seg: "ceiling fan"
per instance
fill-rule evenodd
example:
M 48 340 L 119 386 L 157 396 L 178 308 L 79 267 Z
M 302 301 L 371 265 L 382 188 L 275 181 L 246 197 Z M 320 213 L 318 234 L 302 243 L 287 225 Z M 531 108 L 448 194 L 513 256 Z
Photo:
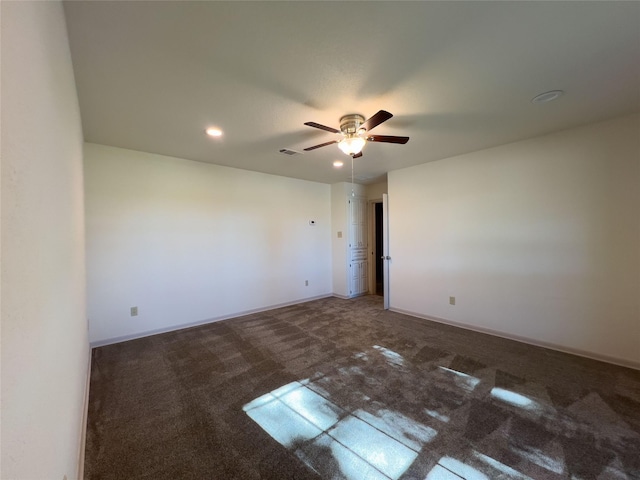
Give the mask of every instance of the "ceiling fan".
M 381 110 L 365 121 L 363 115 L 357 114 L 350 114 L 343 116 L 340 120 L 340 130 L 313 122 L 306 122 L 304 125 L 324 130 L 333 133 L 338 133 L 344 137 L 340 140 L 334 140 L 303 149 L 309 151 L 326 146 L 337 143 L 339 148 L 346 154 L 352 156 L 352 158 L 357 158 L 362 156 L 362 149 L 367 142 L 381 142 L 388 143 L 405 144 L 409 141 L 409 137 L 378 135 L 369 135 L 369 131 L 392 117 L 392 113 Z

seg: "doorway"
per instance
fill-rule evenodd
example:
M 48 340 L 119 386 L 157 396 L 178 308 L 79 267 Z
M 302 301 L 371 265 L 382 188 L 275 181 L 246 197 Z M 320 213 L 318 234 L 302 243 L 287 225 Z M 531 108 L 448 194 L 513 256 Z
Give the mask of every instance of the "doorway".
M 383 257 L 384 251 L 383 228 L 383 202 L 375 202 L 374 205 L 374 249 L 373 256 L 375 260 L 374 278 L 375 294 L 380 296 L 384 296 L 384 290 Z
M 389 255 L 389 239 L 388 194 L 382 193 L 382 200 L 377 199 L 369 201 L 369 215 L 368 242 L 371 247 L 370 252 L 371 258 L 369 264 L 369 293 L 383 297 L 384 309 L 390 309 L 390 289 L 389 274 L 391 259 Z

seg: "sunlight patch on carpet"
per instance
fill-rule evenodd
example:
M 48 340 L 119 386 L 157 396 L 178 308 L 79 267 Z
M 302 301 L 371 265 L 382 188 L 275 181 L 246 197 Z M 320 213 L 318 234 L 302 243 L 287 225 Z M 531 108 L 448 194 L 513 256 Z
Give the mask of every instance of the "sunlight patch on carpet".
M 462 372 L 445 367 L 440 366 L 439 369 L 444 372 L 451 376 L 454 381 L 456 385 L 468 391 L 474 390 L 476 386 L 480 383 L 480 379 L 477 378 Z
M 374 345 L 373 348 L 381 353 L 386 359 L 389 364 L 395 366 L 404 366 L 405 362 L 403 356 L 395 352 L 384 347 L 378 345 Z
M 475 457 L 491 467 L 505 474 L 510 478 L 520 480 L 533 480 L 532 478 L 488 456 L 475 451 L 473 454 Z
M 525 396 L 502 388 L 495 387 L 491 389 L 490 395 L 499 400 L 506 403 L 523 409 L 530 410 L 538 410 L 539 406 L 536 402 Z
M 288 449 L 294 450 L 296 455 L 315 471 L 324 476 L 333 476 L 336 468 L 344 478 L 356 480 L 364 478 L 398 479 L 414 462 L 424 446 L 437 436 L 437 431 L 402 414 L 385 408 L 377 408 L 372 412 L 359 409 L 351 414 L 308 387 L 309 379 L 285 385 L 246 404 L 242 409 L 270 436 Z

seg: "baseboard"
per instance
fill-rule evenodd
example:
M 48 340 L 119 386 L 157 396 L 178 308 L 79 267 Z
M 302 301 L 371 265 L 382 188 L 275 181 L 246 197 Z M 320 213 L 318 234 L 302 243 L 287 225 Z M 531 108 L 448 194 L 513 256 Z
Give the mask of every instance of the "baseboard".
M 334 292 L 331 296 L 342 299 L 347 300 L 351 298 L 351 297 L 335 293 Z
M 232 314 L 216 317 L 194 322 L 141 332 L 134 334 L 117 337 L 91 342 L 91 348 L 95 348 L 127 341 L 170 332 L 199 326 L 252 314 L 263 312 L 280 308 L 304 303 L 333 296 L 333 294 L 324 294 L 284 303 L 271 305 L 255 309 L 237 312 Z
M 367 292 L 364 293 L 356 294 L 349 295 L 347 296 L 335 293 L 331 294 L 331 296 L 338 298 L 347 300 L 356 298 L 369 295 L 371 294 Z
M 80 440 L 78 456 L 78 465 L 77 470 L 78 474 L 77 477 L 79 480 L 84 478 L 85 449 L 86 447 L 86 437 L 88 416 L 90 383 L 91 373 L 91 368 L 92 350 L 90 347 L 89 350 L 87 372 L 85 383 L 83 406 L 83 413 L 81 425 Z
M 390 308 L 391 311 L 423 319 L 453 326 L 491 335 L 532 345 L 579 356 L 634 369 L 640 370 L 640 362 L 633 361 L 596 353 L 530 338 L 511 334 L 487 328 L 475 326 L 438 317 L 420 314 L 418 313 L 396 308 Z

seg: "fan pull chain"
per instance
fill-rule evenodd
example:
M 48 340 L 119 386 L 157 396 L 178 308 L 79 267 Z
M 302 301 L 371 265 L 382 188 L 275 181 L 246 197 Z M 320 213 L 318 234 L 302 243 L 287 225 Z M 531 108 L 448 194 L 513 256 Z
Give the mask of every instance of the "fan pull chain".
M 352 197 L 355 197 L 354 182 L 354 158 L 355 157 L 351 156 L 351 174 L 352 192 Z

